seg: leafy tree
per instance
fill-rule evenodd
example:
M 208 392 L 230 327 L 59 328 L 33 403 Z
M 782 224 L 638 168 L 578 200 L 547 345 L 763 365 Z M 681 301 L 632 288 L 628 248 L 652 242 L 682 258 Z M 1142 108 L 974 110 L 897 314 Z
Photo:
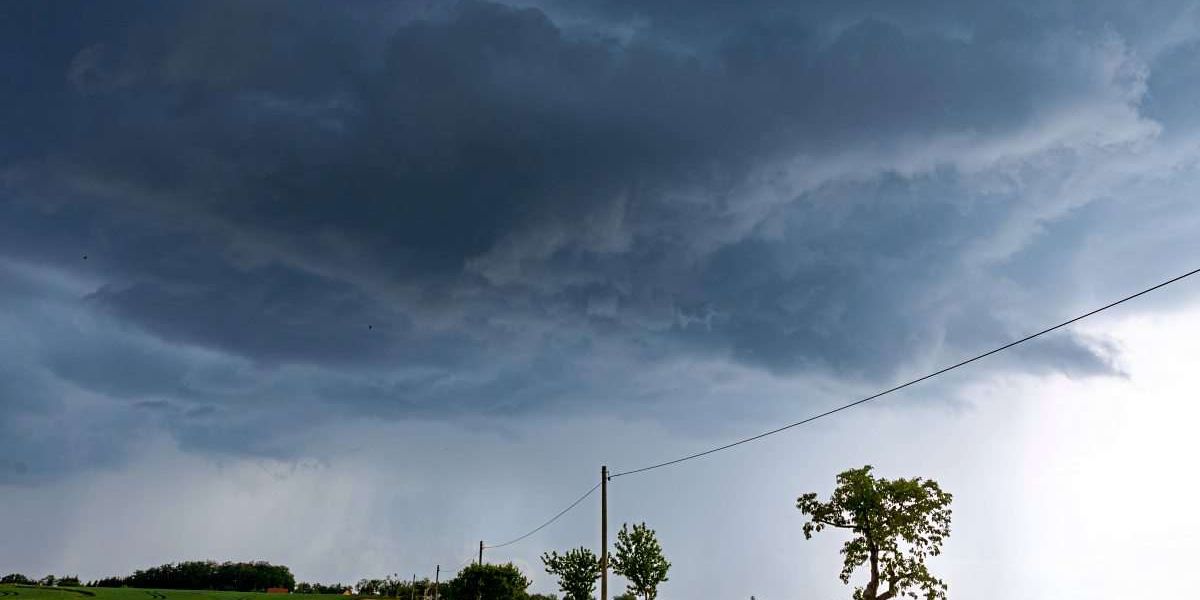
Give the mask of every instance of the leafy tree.
M 528 600 L 526 589 L 532 582 L 512 563 L 502 565 L 474 564 L 465 567 L 453 578 L 444 585 L 442 596 L 445 600 L 475 600 L 479 598 L 486 600 Z
M 27 576 L 17 573 L 11 573 L 0 578 L 0 584 L 25 584 L 27 585 L 33 582 Z
M 599 560 L 591 550 L 584 547 L 570 550 L 563 555 L 553 552 L 543 554 L 542 559 L 547 572 L 558 577 L 560 589 L 565 595 L 564 600 L 590 600 L 593 596 L 595 589 L 595 584 L 601 573 Z
M 57 585 L 64 587 L 76 587 L 80 586 L 80 579 L 76 576 L 64 576 L 59 579 Z
M 378 593 L 386 597 L 398 597 L 399 592 L 402 585 L 407 588 L 412 586 L 402 583 L 397 574 L 385 576 Z
M 341 594 L 346 591 L 352 589 L 352 587 L 340 583 L 328 585 L 319 583 L 300 582 L 296 584 L 294 592 L 302 594 Z
M 942 491 L 936 482 L 919 478 L 890 480 L 874 477 L 870 465 L 838 474 L 836 488 L 828 502 L 819 502 L 814 492 L 798 497 L 797 508 L 810 518 L 803 528 L 806 539 L 828 527 L 850 530 L 853 537 L 843 545 L 844 564 L 839 578 L 847 585 L 854 570 L 869 563 L 869 581 L 865 587 L 855 588 L 854 600 L 887 600 L 904 594 L 915 599 L 923 596 L 929 600 L 944 600 L 947 585 L 930 574 L 925 565 L 926 557 L 940 555 L 942 542 L 949 536 L 951 494 Z M 888 583 L 885 591 L 880 590 L 881 583 Z
M 423 599 L 427 598 L 432 600 L 433 596 L 434 584 L 432 580 L 426 578 L 413 581 L 398 581 L 396 585 L 395 592 L 391 595 L 401 600 L 407 600 L 411 598 Z
M 660 583 L 668 581 L 667 574 L 670 564 L 665 558 L 654 531 L 648 528 L 645 523 L 637 524 L 630 530 L 627 522 L 618 533 L 612 564 L 614 573 L 625 577 L 629 582 L 627 588 L 628 592 L 640 596 L 646 600 L 654 600 L 657 595 L 657 588 Z
M 57 583 L 57 579 L 53 574 L 48 574 L 38 582 L 38 585 L 49 587 L 54 587 Z
M 379 595 L 385 583 L 383 580 L 377 579 L 370 579 L 362 578 L 355 586 L 357 595 Z
M 127 577 L 110 577 L 93 582 L 96 587 L 120 587 L 124 586 L 142 588 L 206 590 L 263 591 L 270 587 L 295 588 L 295 580 L 288 567 L 259 561 L 246 563 L 240 562 L 187 561 L 176 564 L 172 563 L 137 571 Z

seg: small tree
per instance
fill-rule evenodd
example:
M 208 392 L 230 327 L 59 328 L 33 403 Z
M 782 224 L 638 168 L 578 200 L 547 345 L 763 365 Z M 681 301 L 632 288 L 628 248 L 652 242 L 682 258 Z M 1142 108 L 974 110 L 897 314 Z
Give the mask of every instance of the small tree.
M 359 595 L 380 595 L 385 583 L 383 580 L 377 579 L 372 579 L 362 578 L 356 585 L 356 590 Z
M 484 565 L 472 564 L 463 568 L 454 578 L 446 582 L 442 597 L 454 600 L 475 600 L 481 598 L 485 600 L 526 600 L 528 596 L 526 590 L 532 582 L 514 565 L 510 563 L 504 565 L 482 564 Z
M 595 590 L 595 583 L 601 574 L 599 560 L 591 550 L 584 547 L 580 547 L 569 551 L 562 555 L 555 552 L 543 554 L 542 559 L 547 572 L 558 577 L 560 589 L 565 595 L 564 600 L 588 600 L 592 598 Z
M 399 592 L 402 585 L 405 585 L 399 578 L 398 574 L 386 575 L 379 588 L 378 594 L 387 597 L 399 597 Z
M 657 595 L 658 584 L 668 581 L 667 574 L 670 564 L 665 558 L 654 531 L 650 529 L 643 523 L 635 525 L 631 531 L 626 522 L 618 533 L 612 564 L 614 573 L 625 577 L 629 582 L 627 591 L 648 600 L 654 600 Z
M 810 518 L 803 528 L 806 539 L 827 527 L 850 530 L 853 537 L 843 545 L 844 564 L 839 578 L 847 585 L 854 570 L 869 563 L 869 581 L 865 587 L 855 589 L 854 600 L 887 600 L 903 594 L 915 599 L 922 595 L 929 600 L 944 600 L 947 585 L 930 574 L 925 565 L 926 557 L 940 555 L 942 542 L 949 535 L 951 494 L 942 491 L 936 482 L 919 478 L 890 480 L 873 477 L 869 466 L 848 470 L 838 475 L 837 486 L 828 502 L 819 502 L 814 492 L 798 497 L 797 508 Z M 881 583 L 887 583 L 887 590 L 880 591 Z

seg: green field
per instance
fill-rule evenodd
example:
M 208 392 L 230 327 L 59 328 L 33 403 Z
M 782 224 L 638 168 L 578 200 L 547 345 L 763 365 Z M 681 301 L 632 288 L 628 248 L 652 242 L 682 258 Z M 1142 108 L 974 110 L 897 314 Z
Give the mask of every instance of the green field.
M 198 591 L 184 590 L 157 590 L 130 588 L 43 587 L 12 585 L 0 585 L 0 600 L 269 600 L 279 600 L 281 595 L 251 592 Z M 315 600 L 340 600 L 353 598 L 339 595 L 328 595 L 306 594 L 299 597 Z

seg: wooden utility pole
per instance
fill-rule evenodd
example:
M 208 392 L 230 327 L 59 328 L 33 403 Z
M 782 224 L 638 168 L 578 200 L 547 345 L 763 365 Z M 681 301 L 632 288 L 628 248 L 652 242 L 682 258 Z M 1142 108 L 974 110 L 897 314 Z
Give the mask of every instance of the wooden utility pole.
M 476 580 L 477 596 L 477 600 L 482 600 L 482 573 L 477 573 L 478 576 Z M 482 562 L 484 546 L 483 540 L 480 540 L 479 551 L 479 560 L 478 564 L 481 566 Z
M 608 566 L 607 525 L 607 491 L 608 473 L 607 466 L 603 465 L 601 472 L 601 544 L 602 544 L 600 561 L 601 571 L 601 593 L 600 600 L 608 600 L 607 586 Z
M 435 575 L 434 600 L 438 600 L 439 596 L 439 591 L 440 569 L 440 564 L 436 566 Z
M 416 576 L 414 572 L 412 579 L 412 581 L 410 589 L 410 600 L 415 600 L 415 578 Z

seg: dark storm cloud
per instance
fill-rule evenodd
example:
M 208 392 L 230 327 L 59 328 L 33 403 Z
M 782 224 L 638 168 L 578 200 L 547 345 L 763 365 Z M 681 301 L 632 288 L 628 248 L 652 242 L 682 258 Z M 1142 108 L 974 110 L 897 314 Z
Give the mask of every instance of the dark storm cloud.
M 594 404 L 613 395 L 625 370 L 688 357 L 730 359 L 775 373 L 828 372 L 882 381 L 925 353 L 959 354 L 995 344 L 1059 316 L 1068 291 L 1035 302 L 1009 291 L 1038 277 L 1010 263 L 1026 233 L 1070 211 L 1031 194 L 1060 180 L 1020 161 L 1054 150 L 1057 169 L 1093 130 L 1107 130 L 1115 145 L 1138 137 L 1143 74 L 1133 48 L 1150 28 L 1144 15 L 1117 23 L 1064 6 L 1029 9 L 1004 4 L 924 3 L 900 11 L 890 3 L 712 3 L 551 3 L 528 9 L 478 1 L 444 5 L 250 2 L 100 5 L 57 3 L 5 4 L 0 55 L 6 90 L 0 121 L 11 134 L 0 140 L 0 250 L 5 258 L 79 279 L 87 290 L 61 301 L 116 328 L 85 340 L 67 329 L 48 336 L 38 364 L 57 381 L 141 408 L 137 418 L 164 419 L 191 447 L 285 454 L 276 440 L 253 440 L 274 408 L 238 413 L 228 408 L 254 400 L 301 415 L 321 404 L 376 416 L 497 414 Z M 1069 337 L 1030 353 L 1027 363 L 1084 373 L 1108 371 L 1108 362 Z M 1166 80 L 1150 77 L 1150 111 L 1186 119 L 1171 85 L 1180 85 L 1187 48 L 1161 57 Z M 1083 134 L 1058 133 L 1056 115 L 1085 115 Z M 221 356 L 197 376 L 190 350 Z M 36 285 L 17 295 L 35 304 Z M 1028 150 L 1018 141 L 1049 138 Z

